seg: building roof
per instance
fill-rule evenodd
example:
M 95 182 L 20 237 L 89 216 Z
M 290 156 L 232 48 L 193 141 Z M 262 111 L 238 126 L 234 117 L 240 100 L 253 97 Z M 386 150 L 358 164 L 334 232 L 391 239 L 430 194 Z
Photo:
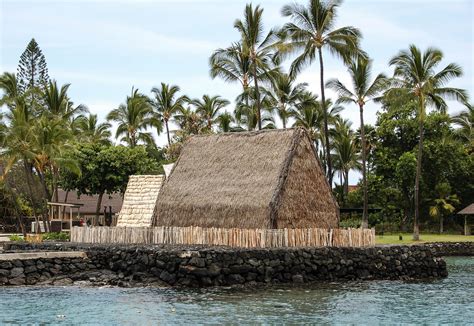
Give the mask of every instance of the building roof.
M 463 209 L 456 214 L 467 215 L 474 215 L 474 203 L 471 204 Z
M 123 205 L 117 220 L 117 225 L 122 227 L 127 226 L 143 227 L 152 225 L 153 214 L 157 201 L 158 196 L 164 177 L 163 175 L 132 175 L 129 179 L 124 198 Z
M 305 129 L 291 129 L 192 136 L 185 144 L 170 176 L 162 187 L 155 214 L 155 225 L 252 228 L 298 227 L 336 226 L 338 222 L 338 208 L 323 172 L 311 141 Z
M 65 202 L 72 204 L 78 203 L 83 205 L 80 209 L 80 213 L 90 215 L 95 214 L 98 199 L 98 195 L 87 195 L 83 194 L 79 196 L 77 191 L 69 191 L 68 193 L 67 200 L 65 201 L 67 191 L 60 189 L 58 191 L 58 202 L 63 203 Z M 118 213 L 122 207 L 122 203 L 123 199 L 121 193 L 115 193 L 110 195 L 104 194 L 101 205 L 100 211 L 102 214 L 105 206 L 107 206 L 107 211 L 111 207 L 113 213 Z

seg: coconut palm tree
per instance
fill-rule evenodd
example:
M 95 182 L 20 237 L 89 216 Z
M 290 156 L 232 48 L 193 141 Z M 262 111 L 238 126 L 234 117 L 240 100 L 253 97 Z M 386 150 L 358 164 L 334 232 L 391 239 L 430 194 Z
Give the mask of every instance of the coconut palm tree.
M 295 84 L 295 78 L 283 73 L 276 73 L 271 80 L 270 98 L 271 104 L 275 109 L 283 124 L 283 128 L 286 129 L 287 123 L 290 116 L 289 113 L 300 100 L 302 98 L 307 86 L 307 83 L 301 83 Z
M 118 124 L 115 137 L 117 138 L 122 137 L 121 140 L 128 144 L 131 147 L 135 147 L 139 141 L 143 141 L 145 144 L 154 145 L 154 140 L 150 132 L 143 132 L 149 127 L 156 127 L 159 131 L 160 121 L 153 116 L 153 111 L 148 98 L 144 95 L 140 93 L 138 89 L 132 88 L 131 95 L 127 97 L 125 103 L 119 105 L 119 107 L 111 111 L 107 116 L 107 120 L 117 122 Z
M 367 157 L 363 110 L 366 103 L 379 96 L 386 86 L 386 77 L 382 74 L 378 74 L 375 79 L 371 82 L 371 68 L 372 64 L 371 60 L 360 57 L 351 61 L 348 65 L 348 70 L 352 83 L 352 91 L 347 88 L 343 83 L 336 79 L 329 80 L 325 86 L 332 89 L 337 93 L 339 97 L 336 103 L 343 103 L 347 104 L 352 103 L 358 105 L 360 114 L 360 129 L 362 156 L 363 195 L 363 211 L 362 228 L 368 228 L 368 203 L 366 159 Z
M 248 94 L 248 89 L 252 81 L 252 75 L 250 69 L 251 62 L 248 52 L 244 51 L 242 44 L 239 42 L 232 44 L 230 47 L 216 50 L 209 59 L 211 78 L 221 77 L 225 82 L 238 82 L 242 87 L 243 93 Z
M 261 108 L 261 103 L 259 86 L 258 82 L 261 75 L 270 75 L 272 70 L 274 56 L 273 52 L 276 34 L 272 31 L 265 35 L 264 32 L 262 16 L 264 10 L 257 5 L 254 9 L 252 4 L 247 4 L 244 11 L 244 20 L 237 19 L 234 24 L 234 28 L 240 33 L 243 53 L 249 58 L 250 64 L 250 69 L 254 85 L 257 120 L 258 130 L 262 129 Z
M 67 122 L 58 117 L 52 118 L 46 115 L 42 115 L 34 125 L 33 152 L 34 150 L 33 165 L 41 181 L 44 191 L 45 197 L 49 200 L 58 201 L 58 182 L 60 169 L 66 168 L 70 171 L 80 175 L 80 170 L 75 160 L 67 157 L 66 152 L 72 150 L 72 143 L 73 135 L 71 131 L 67 126 Z M 51 189 L 48 188 L 47 175 L 51 176 Z
M 111 133 L 110 128 L 112 127 L 110 123 L 105 122 L 99 124 L 98 119 L 96 114 L 89 114 L 88 116 L 82 115 L 78 116 L 74 121 L 75 128 L 78 132 L 78 136 L 88 142 L 96 144 L 101 144 L 108 145 L 112 142 L 110 141 Z
M 176 96 L 180 90 L 179 86 L 162 83 L 159 88 L 155 87 L 151 90 L 155 97 L 152 100 L 152 106 L 154 110 L 154 114 L 157 120 L 164 122 L 166 130 L 167 135 L 168 145 L 171 145 L 171 140 L 170 136 L 169 123 L 175 113 L 184 108 L 184 103 L 189 102 L 189 98 L 186 96 Z M 161 129 L 157 131 L 160 133 Z
M 413 236 L 414 240 L 419 240 L 419 228 L 418 224 L 420 215 L 419 211 L 420 195 L 419 188 L 421 173 L 422 154 L 424 130 L 424 123 L 426 112 L 426 107 L 432 105 L 438 109 L 444 111 L 447 109 L 447 104 L 444 99 L 451 99 L 467 103 L 467 93 L 462 89 L 446 87 L 446 85 L 451 79 L 462 76 L 462 71 L 461 67 L 454 63 L 449 64 L 439 72 L 435 73 L 435 68 L 439 65 L 443 58 L 442 52 L 435 48 L 428 48 L 424 53 L 414 45 L 410 45 L 408 50 L 403 50 L 390 60 L 389 64 L 394 67 L 393 87 L 387 92 L 404 92 L 416 98 L 418 103 L 418 112 L 419 134 L 416 175 L 415 182 L 415 203 L 414 232 Z
M 233 127 L 232 129 L 231 125 L 234 121 L 234 117 L 228 112 L 223 112 L 225 113 L 221 113 L 217 118 L 217 121 L 219 129 L 219 131 L 224 132 L 228 132 L 232 131 Z
M 323 113 L 320 104 L 317 99 L 317 96 L 309 92 L 304 92 L 297 103 L 290 109 L 288 113 L 290 117 L 294 119 L 293 127 L 304 127 L 309 133 L 310 137 L 318 148 L 318 143 L 320 139 L 320 128 L 322 124 L 323 120 Z
M 347 197 L 349 189 L 349 171 L 353 169 L 357 169 L 361 166 L 358 163 L 359 155 L 357 147 L 354 138 L 349 135 L 345 135 L 342 137 L 338 137 L 333 143 L 333 156 L 335 164 L 335 170 L 339 170 L 339 173 L 342 177 L 341 185 L 343 186 L 343 191 L 344 197 L 342 198 L 344 202 Z
M 221 109 L 230 104 L 229 101 L 217 95 L 215 96 L 203 95 L 202 99 L 193 99 L 190 103 L 195 106 L 197 114 L 200 114 L 203 119 L 206 123 L 206 128 L 210 131 L 212 131 L 212 127 L 216 120 Z
M 456 138 L 460 140 L 464 143 L 468 145 L 468 146 L 472 151 L 474 148 L 474 105 L 470 104 L 466 104 L 466 110 L 461 112 L 458 114 L 452 117 L 451 122 L 459 127 L 455 131 Z
M 432 204 L 429 209 L 429 213 L 431 217 L 439 218 L 440 225 L 439 232 L 441 235 L 444 230 L 444 218 L 445 214 L 452 214 L 455 210 L 455 205 L 459 204 L 460 202 L 456 194 L 453 194 L 451 187 L 448 182 L 441 182 L 435 186 L 437 197 L 432 200 Z
M 257 104 L 256 93 L 254 87 L 249 87 L 248 93 L 245 92 L 239 95 L 236 99 L 237 104 L 234 110 L 234 117 L 239 126 L 233 130 L 236 131 L 241 131 L 246 130 L 251 131 L 259 128 L 259 116 L 260 118 L 260 122 L 264 129 L 274 129 L 276 128 L 274 119 L 272 115 L 272 108 L 268 90 L 263 87 L 260 87 L 260 91 L 263 96 L 259 96 L 259 101 Z M 261 110 L 259 114 L 258 110 L 259 106 Z M 242 128 L 243 125 L 246 128 Z
M 349 173 L 351 169 L 359 168 L 358 158 L 359 160 L 359 153 L 354 136 L 354 134 L 351 128 L 352 124 L 349 120 L 337 116 L 334 120 L 333 127 L 329 130 L 332 143 L 332 154 L 335 164 L 335 170 L 338 170 L 340 175 L 344 181 L 342 183 L 344 196 L 343 200 L 347 197 L 349 181 Z
M 54 80 L 49 82 L 49 83 L 45 89 L 42 99 L 44 106 L 45 112 L 40 113 L 47 113 L 53 116 L 58 117 L 66 121 L 70 121 L 75 116 L 87 112 L 87 108 L 85 106 L 81 105 L 74 107 L 67 94 L 70 84 L 65 84 L 59 88 L 56 81 Z
M 17 79 L 15 74 L 6 72 L 0 76 L 0 89 L 4 92 L 0 100 L 0 106 L 6 105 L 10 108 L 15 105 L 15 102 L 21 97 Z
M 361 34 L 357 28 L 350 26 L 335 28 L 335 24 L 337 15 L 337 10 L 342 2 L 341 0 L 324 1 L 318 0 L 310 0 L 306 7 L 297 3 L 286 5 L 282 8 L 282 15 L 291 19 L 291 22 L 285 24 L 281 31 L 281 37 L 286 41 L 285 44 L 280 46 L 281 52 L 294 53 L 300 53 L 291 65 L 290 75 L 295 75 L 301 71 L 305 66 L 312 63 L 317 57 L 319 61 L 320 82 L 321 94 L 321 102 L 323 107 L 324 119 L 325 148 L 327 165 L 327 173 L 330 185 L 332 185 L 332 164 L 331 160 L 327 108 L 324 106 L 326 102 L 324 83 L 324 72 L 323 49 L 327 49 L 332 54 L 347 61 L 351 57 L 363 54 L 359 47 L 359 41 Z
M 189 135 L 193 135 L 200 134 L 204 132 L 208 132 L 206 121 L 202 118 L 203 117 L 190 107 L 188 106 L 180 109 L 175 113 L 174 118 L 175 121 L 178 125 L 180 129 L 175 132 L 175 138 L 179 142 L 183 142 Z

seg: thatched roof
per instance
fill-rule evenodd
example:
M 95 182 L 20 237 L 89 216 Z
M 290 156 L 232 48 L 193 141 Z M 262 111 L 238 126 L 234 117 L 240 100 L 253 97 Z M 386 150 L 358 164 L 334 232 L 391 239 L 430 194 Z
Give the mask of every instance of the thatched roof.
M 143 227 L 152 225 L 153 214 L 157 201 L 158 195 L 164 179 L 164 176 L 160 175 L 132 175 L 129 179 L 124 197 L 122 208 L 120 211 L 116 226 L 130 226 Z
M 288 129 L 252 132 L 194 136 L 189 139 L 184 146 L 170 176 L 162 187 L 155 214 L 155 225 L 254 228 L 309 227 L 336 227 L 338 222 L 338 208 L 323 172 L 311 141 L 304 129 Z
M 460 211 L 456 214 L 465 215 L 474 215 L 474 203 L 471 204 L 463 209 L 463 210 Z

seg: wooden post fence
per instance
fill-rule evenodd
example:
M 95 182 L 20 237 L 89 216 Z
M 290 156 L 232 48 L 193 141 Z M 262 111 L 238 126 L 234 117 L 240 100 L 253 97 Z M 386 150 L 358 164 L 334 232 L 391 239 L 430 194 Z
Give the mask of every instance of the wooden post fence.
M 375 229 L 323 229 L 319 228 L 299 229 L 238 229 L 190 227 L 76 227 L 71 229 L 71 242 L 90 243 L 152 244 L 184 244 L 219 245 L 235 247 L 252 248 L 299 247 L 323 247 L 327 246 L 346 247 L 366 247 L 375 245 Z

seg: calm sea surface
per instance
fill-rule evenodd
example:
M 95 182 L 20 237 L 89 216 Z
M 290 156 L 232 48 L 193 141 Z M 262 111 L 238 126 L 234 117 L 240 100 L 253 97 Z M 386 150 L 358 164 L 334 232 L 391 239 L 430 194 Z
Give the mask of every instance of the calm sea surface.
M 301 287 L 279 286 L 249 290 L 217 289 L 202 289 L 198 290 L 143 288 L 124 289 L 120 288 L 40 287 L 14 287 L 0 288 L 0 325 L 23 325 L 27 324 L 48 325 L 165 325 L 228 324 L 277 324 L 286 323 L 347 324 L 470 324 L 474 323 L 474 257 L 469 257 L 446 258 L 450 275 L 447 279 L 423 282 L 378 281 L 320 284 Z

